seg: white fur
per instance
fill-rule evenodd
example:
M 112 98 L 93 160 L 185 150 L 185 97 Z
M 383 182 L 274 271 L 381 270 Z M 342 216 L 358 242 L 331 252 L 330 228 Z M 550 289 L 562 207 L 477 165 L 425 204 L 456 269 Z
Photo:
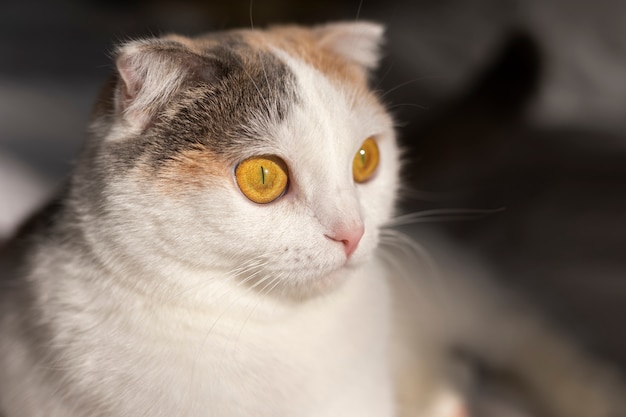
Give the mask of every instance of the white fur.
M 233 182 L 201 192 L 189 192 L 176 198 L 163 194 L 156 183 L 130 176 L 112 181 L 106 191 L 111 209 L 106 215 L 96 217 L 86 211 L 80 221 L 102 268 L 93 270 L 76 256 L 56 247 L 41 246 L 35 268 L 29 276 L 35 298 L 54 334 L 50 349 L 54 379 L 47 379 L 50 369 L 38 369 L 40 358 L 29 356 L 28 342 L 7 317 L 2 323 L 0 399 L 10 417 L 127 416 L 390 416 L 394 415 L 393 387 L 389 352 L 390 304 L 385 272 L 373 254 L 378 243 L 378 228 L 391 217 L 397 183 L 398 160 L 391 120 L 373 101 L 355 102 L 351 92 L 296 59 L 281 52 L 280 56 L 296 74 L 301 100 L 287 121 L 275 129 L 275 141 L 266 151 L 282 156 L 291 169 L 290 190 L 283 198 L 269 205 L 256 205 L 245 198 Z M 355 185 L 351 172 L 352 159 L 363 140 L 375 135 L 381 149 L 381 166 L 370 183 Z M 335 228 L 358 221 L 365 224 L 366 232 L 355 254 L 346 262 L 343 245 L 324 236 Z M 240 280 L 259 274 L 256 289 Z M 20 309 L 8 301 L 6 309 Z

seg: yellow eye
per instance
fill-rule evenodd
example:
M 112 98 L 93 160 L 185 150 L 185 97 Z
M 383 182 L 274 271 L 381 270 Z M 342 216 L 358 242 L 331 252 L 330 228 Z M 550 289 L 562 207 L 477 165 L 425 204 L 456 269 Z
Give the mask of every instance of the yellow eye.
M 353 176 L 355 181 L 359 183 L 365 182 L 373 176 L 379 163 L 379 150 L 375 140 L 370 137 L 364 141 L 359 150 L 355 155 L 353 161 Z
M 287 187 L 288 181 L 288 177 L 286 164 L 280 158 L 273 156 L 262 156 L 249 158 L 239 163 L 235 170 L 235 175 L 238 186 L 242 192 L 247 198 L 256 203 L 263 204 L 269 203 L 281 197 Z

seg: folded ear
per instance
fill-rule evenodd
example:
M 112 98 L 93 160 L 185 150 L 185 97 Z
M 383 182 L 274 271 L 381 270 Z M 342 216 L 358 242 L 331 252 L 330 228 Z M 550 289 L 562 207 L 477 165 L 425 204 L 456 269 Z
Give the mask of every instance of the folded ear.
M 117 113 L 132 128 L 138 131 L 144 131 L 157 114 L 188 79 L 192 77 L 201 78 L 207 81 L 215 77 L 221 69 L 216 61 L 212 60 L 208 57 L 201 56 L 191 51 L 182 43 L 169 39 L 151 39 L 128 42 L 117 49 L 116 67 L 119 75 L 119 80 L 115 95 L 115 108 Z
M 320 45 L 331 50 L 342 56 L 349 61 L 361 66 L 367 70 L 372 70 L 376 68 L 380 59 L 380 46 L 383 40 L 384 27 L 379 24 L 368 22 L 338 22 L 315 27 L 313 30 L 319 41 Z

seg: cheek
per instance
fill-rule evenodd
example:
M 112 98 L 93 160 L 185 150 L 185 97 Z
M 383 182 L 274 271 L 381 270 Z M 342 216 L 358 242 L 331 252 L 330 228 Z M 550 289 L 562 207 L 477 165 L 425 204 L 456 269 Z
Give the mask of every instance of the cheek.
M 300 207 L 287 201 L 281 201 L 273 204 L 241 207 L 236 219 L 228 224 L 234 244 L 231 248 L 233 257 L 248 259 L 262 257 L 276 262 L 274 266 L 278 268 L 283 267 L 289 269 L 327 262 L 329 257 L 344 255 L 342 251 L 332 253 L 332 246 L 324 234 L 321 224 L 304 207 Z
M 362 212 L 366 218 L 366 222 L 373 227 L 380 227 L 390 220 L 394 212 L 397 190 L 397 164 L 393 164 L 393 161 L 387 161 L 387 166 L 381 166 L 381 170 L 376 177 L 371 182 L 357 185 L 357 193 L 361 206 Z
M 283 204 L 277 203 L 263 205 L 249 205 L 241 208 L 236 219 L 230 226 L 234 236 L 238 236 L 240 248 L 245 247 L 257 253 L 262 253 L 278 255 L 282 253 L 287 249 L 301 242 L 302 237 L 297 237 L 305 230 L 309 230 L 311 226 L 299 216 Z
M 131 197 L 143 207 L 140 214 L 147 233 L 152 233 L 156 239 L 168 242 L 172 252 L 184 252 L 190 256 L 196 255 L 203 256 L 214 249 L 222 246 L 215 244 L 226 237 L 231 223 L 234 223 L 237 215 L 232 203 L 236 196 L 228 178 L 212 176 L 196 177 L 185 180 L 179 176 L 165 176 L 171 172 L 161 172 L 143 183 L 141 190 Z

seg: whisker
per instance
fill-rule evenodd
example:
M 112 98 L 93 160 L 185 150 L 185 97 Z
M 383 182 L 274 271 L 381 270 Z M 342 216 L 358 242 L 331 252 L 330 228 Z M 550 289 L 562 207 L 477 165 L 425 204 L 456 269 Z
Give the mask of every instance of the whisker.
M 360 0 L 356 15 L 355 20 L 356 21 L 358 21 L 363 4 L 363 0 Z
M 397 85 L 386 91 L 379 96 L 379 98 L 383 98 L 392 92 L 397 90 L 398 89 L 416 82 L 431 79 L 444 78 L 440 76 L 423 76 L 421 77 L 415 78 L 401 83 Z
M 245 276 L 250 273 L 253 273 L 265 264 L 264 262 L 258 262 L 260 263 L 256 263 L 248 265 L 244 268 L 240 268 L 232 271 L 228 275 L 233 278 L 239 278 L 243 276 Z
M 254 270 L 260 268 L 266 264 L 266 259 L 265 255 L 259 255 L 248 260 L 242 265 L 224 273 L 224 278 L 235 278 Z M 187 286 L 176 292 L 170 294 L 170 299 L 175 300 L 188 294 L 193 291 L 197 291 L 202 289 L 211 284 L 212 280 L 207 280 L 195 285 Z M 251 277 L 247 277 L 239 284 L 241 285 L 251 279 Z M 222 298 L 225 294 L 225 293 L 215 297 L 218 299 Z
M 270 282 L 270 286 L 272 281 L 274 281 L 273 285 L 267 290 L 266 290 L 265 286 L 264 289 L 262 291 L 262 293 L 266 294 L 270 294 L 276 287 L 281 281 L 281 275 L 279 274 L 271 281 Z
M 249 13 L 249 17 L 250 21 L 251 29 L 254 29 L 253 14 L 253 6 L 254 0 L 250 0 Z
M 266 281 L 271 278 L 271 275 L 268 275 L 262 278 L 258 281 L 253 284 L 250 288 L 253 289 L 264 283 Z
M 390 266 L 401 264 L 406 267 L 406 260 L 412 260 L 409 262 L 420 263 L 415 259 L 422 260 L 425 256 L 427 260 L 429 255 L 425 251 L 413 252 L 404 244 L 398 236 L 387 236 L 384 240 L 381 235 L 380 256 L 385 259 Z M 420 306 L 420 308 L 426 308 L 433 302 L 430 298 L 430 291 L 425 290 L 426 283 L 417 279 L 422 275 L 433 276 L 432 272 L 414 272 L 409 275 L 406 270 L 399 270 L 396 275 L 404 284 L 408 291 Z M 424 264 L 428 265 L 427 270 L 434 269 L 429 264 L 432 262 L 428 259 Z
M 239 287 L 244 286 L 251 281 L 252 281 L 258 277 L 263 272 L 260 270 L 256 271 L 239 282 L 238 285 Z M 256 283 L 250 287 L 252 289 L 256 287 L 258 283 L 258 282 Z
M 376 85 L 373 89 L 374 91 L 379 90 L 381 84 L 386 78 L 389 74 L 394 65 L 395 61 L 392 61 L 387 68 L 384 73 L 381 77 L 380 76 Z
M 395 246 L 405 254 L 412 258 L 416 258 L 412 255 L 417 255 L 417 258 L 424 261 L 429 273 L 433 273 L 437 271 L 436 264 L 432 257 L 425 248 L 413 239 L 398 230 L 384 229 L 381 232 L 381 239 L 387 238 L 386 242 Z
M 491 214 L 502 212 L 506 208 L 488 209 L 447 208 L 449 209 L 435 209 L 406 214 L 397 216 L 386 223 L 385 223 L 384 227 L 390 227 L 402 225 L 441 221 L 454 221 L 473 220 L 485 217 Z
M 430 110 L 430 107 L 414 103 L 398 103 L 388 107 L 387 106 L 387 110 L 392 110 L 401 107 L 412 107 L 417 108 L 421 110 Z
M 440 269 L 431 254 L 421 245 L 413 239 L 403 233 L 396 230 L 382 229 L 381 234 L 381 253 L 393 265 L 401 262 L 405 267 L 397 273 L 407 285 L 412 293 L 421 300 L 420 308 L 426 308 L 435 311 L 439 314 L 446 314 L 452 310 L 451 303 L 442 278 Z M 424 268 L 407 268 L 408 264 L 423 265 Z M 397 250 L 405 257 L 399 260 Z M 427 280 L 418 280 L 419 277 L 427 277 Z M 423 269 L 422 273 L 416 272 Z M 411 270 L 411 275 L 406 274 Z M 435 307 L 434 303 L 440 304 Z M 416 259 L 422 262 L 417 262 Z

